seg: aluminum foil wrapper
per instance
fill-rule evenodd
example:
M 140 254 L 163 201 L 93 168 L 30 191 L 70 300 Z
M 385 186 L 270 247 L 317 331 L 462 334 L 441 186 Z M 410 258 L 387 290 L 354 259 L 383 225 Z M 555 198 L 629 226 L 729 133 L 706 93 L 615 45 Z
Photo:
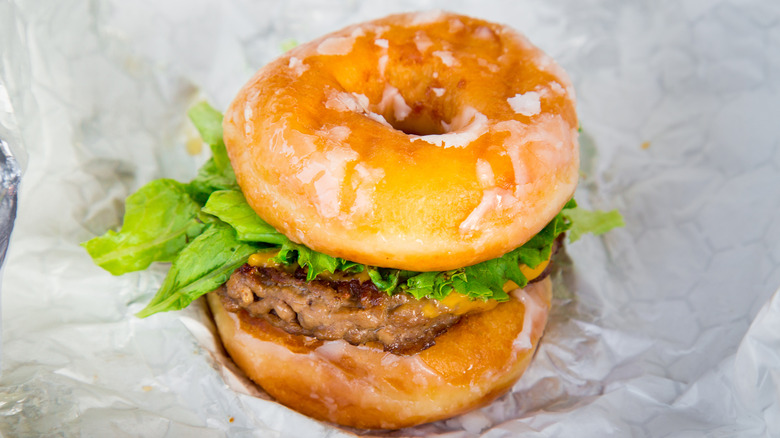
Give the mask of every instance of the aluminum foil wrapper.
M 536 436 L 780 436 L 780 189 L 780 3 L 773 1 L 639 1 L 595 0 L 336 2 L 298 1 L 18 1 L 0 0 L 0 130 L 3 178 L 0 193 L 0 242 L 5 245 L 16 214 L 2 280 L 3 324 L 0 430 L 5 436 L 341 436 L 362 435 L 475 437 Z M 167 177 L 188 181 L 207 157 L 185 115 L 188 106 L 204 98 L 222 110 L 255 70 L 281 53 L 285 41 L 305 41 L 350 24 L 401 11 L 442 8 L 512 25 L 559 61 L 574 79 L 582 127 L 582 180 L 576 199 L 588 208 L 620 209 L 628 226 L 598 238 L 586 237 L 568 247 L 569 262 L 556 274 L 555 308 L 535 361 L 512 391 L 487 407 L 449 420 L 400 431 L 370 432 L 347 430 L 314 421 L 271 401 L 233 369 L 220 350 L 202 304 L 141 320 L 132 316 L 153 296 L 165 273 L 165 265 L 115 278 L 94 265 L 79 243 L 120 224 L 124 198 L 152 178 Z

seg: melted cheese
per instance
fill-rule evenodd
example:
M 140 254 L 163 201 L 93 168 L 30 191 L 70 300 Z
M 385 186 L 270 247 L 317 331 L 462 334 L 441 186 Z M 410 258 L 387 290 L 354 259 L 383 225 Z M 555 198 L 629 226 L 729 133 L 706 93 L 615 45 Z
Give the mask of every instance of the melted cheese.
M 519 266 L 520 270 L 529 282 L 534 279 L 541 275 L 542 273 L 550 263 L 550 257 L 547 260 L 541 263 L 535 268 L 531 268 L 528 266 L 523 264 Z M 516 283 L 512 281 L 508 281 L 504 286 L 504 290 L 506 293 L 519 287 Z
M 423 315 L 429 318 L 433 318 L 443 313 L 452 313 L 456 315 L 462 315 L 474 311 L 486 311 L 495 307 L 499 302 L 492 300 L 471 299 L 466 295 L 454 292 L 452 292 L 447 296 L 440 300 L 433 300 L 427 304 L 423 309 Z
M 279 251 L 277 250 L 272 250 L 270 251 L 252 254 L 249 258 L 247 262 L 250 266 L 257 267 L 277 267 L 280 265 L 278 263 L 272 260 L 272 259 L 278 255 Z
M 462 315 L 474 311 L 486 311 L 495 307 L 499 303 L 494 300 L 488 300 L 472 299 L 465 295 L 456 292 L 452 292 L 442 300 L 432 301 L 423 308 L 424 317 L 433 318 L 445 312 L 457 315 Z M 530 281 L 538 277 L 546 268 L 550 264 L 550 259 L 539 264 L 536 268 L 531 268 L 523 264 L 519 267 L 524 276 Z M 504 291 L 508 292 L 520 288 L 514 281 L 507 281 L 504 287 Z
M 539 264 L 536 268 L 531 268 L 526 265 L 520 265 L 520 269 L 523 274 L 529 281 L 534 279 L 542 274 L 542 273 L 550 263 L 550 259 L 549 259 Z

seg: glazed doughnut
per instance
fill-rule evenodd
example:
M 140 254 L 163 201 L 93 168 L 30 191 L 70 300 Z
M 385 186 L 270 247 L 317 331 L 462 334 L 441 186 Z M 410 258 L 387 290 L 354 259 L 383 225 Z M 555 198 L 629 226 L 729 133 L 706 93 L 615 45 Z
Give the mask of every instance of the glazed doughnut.
M 565 72 L 521 35 L 505 26 L 463 16 L 436 11 L 396 15 L 344 29 L 293 49 L 262 69 L 245 85 L 227 111 L 223 122 L 225 143 L 239 183 L 250 205 L 262 218 L 291 239 L 320 252 L 369 265 L 419 271 L 449 270 L 501 256 L 526 242 L 547 224 L 572 196 L 578 179 L 577 121 L 574 92 Z
M 547 278 L 524 288 L 513 291 L 511 300 L 489 311 L 470 315 L 438 337 L 434 346 L 412 356 L 399 356 L 373 347 L 349 345 L 344 341 L 321 341 L 303 336 L 289 334 L 260 319 L 248 317 L 246 312 L 233 313 L 226 311 L 218 294 L 214 292 L 208 294 L 208 300 L 226 350 L 241 369 L 279 402 L 317 419 L 365 429 L 392 429 L 415 425 L 450 417 L 488 403 L 508 390 L 526 369 L 537 347 L 546 323 L 551 297 L 551 281 Z

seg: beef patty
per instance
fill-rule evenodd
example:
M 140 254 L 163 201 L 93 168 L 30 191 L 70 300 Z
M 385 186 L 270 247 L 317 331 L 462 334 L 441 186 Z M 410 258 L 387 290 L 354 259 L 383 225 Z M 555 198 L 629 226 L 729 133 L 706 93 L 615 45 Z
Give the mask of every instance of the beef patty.
M 315 337 L 321 340 L 333 340 L 342 339 L 354 345 L 366 344 L 380 346 L 386 350 L 398 354 L 411 354 L 433 345 L 436 337 L 458 321 L 462 316 L 447 311 L 433 299 L 418 300 L 407 294 L 400 293 L 391 296 L 377 289 L 372 282 L 355 280 L 335 281 L 321 280 L 305 281 L 305 270 L 299 269 L 292 274 L 276 268 L 256 267 L 245 264 L 234 272 L 224 287 L 219 290 L 227 310 L 235 312 L 243 309 L 251 316 L 263 319 L 289 333 Z
M 306 271 L 300 268 L 292 272 L 273 267 L 256 267 L 246 264 L 233 273 L 225 286 L 218 290 L 226 309 L 233 312 L 244 310 L 252 317 L 261 318 L 291 334 L 310 336 L 322 340 L 334 340 L 343 339 L 353 345 L 374 345 L 396 354 L 412 354 L 434 345 L 436 337 L 458 322 L 466 314 L 488 309 L 493 304 L 472 306 L 465 310 L 448 307 L 436 300 L 426 298 L 418 300 L 405 293 L 390 295 L 377 289 L 371 281 L 362 282 L 355 279 L 306 281 Z M 550 263 L 542 274 L 531 281 L 538 281 L 547 276 L 550 269 Z M 555 253 L 561 245 L 560 237 L 552 248 Z

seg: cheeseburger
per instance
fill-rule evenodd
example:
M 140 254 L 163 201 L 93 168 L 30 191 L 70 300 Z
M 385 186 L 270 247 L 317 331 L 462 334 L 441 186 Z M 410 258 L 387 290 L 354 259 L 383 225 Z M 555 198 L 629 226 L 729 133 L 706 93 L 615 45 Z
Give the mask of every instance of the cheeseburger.
M 547 276 L 565 232 L 604 231 L 621 223 L 618 213 L 584 212 L 571 200 L 578 180 L 578 129 L 573 88 L 563 69 L 518 33 L 502 25 L 439 11 L 396 15 L 346 28 L 292 49 L 254 74 L 223 115 L 204 103 L 191 108 L 190 116 L 213 155 L 189 184 L 165 179 L 151 182 L 127 199 L 124 226 L 83 244 L 97 263 L 115 274 L 146 268 L 154 261 L 173 262 L 159 292 L 138 316 L 182 308 L 205 294 L 226 349 L 238 366 L 276 400 L 313 418 L 358 428 L 393 429 L 447 418 L 485 404 L 509 390 L 526 369 L 543 334 L 551 301 L 551 282 Z

